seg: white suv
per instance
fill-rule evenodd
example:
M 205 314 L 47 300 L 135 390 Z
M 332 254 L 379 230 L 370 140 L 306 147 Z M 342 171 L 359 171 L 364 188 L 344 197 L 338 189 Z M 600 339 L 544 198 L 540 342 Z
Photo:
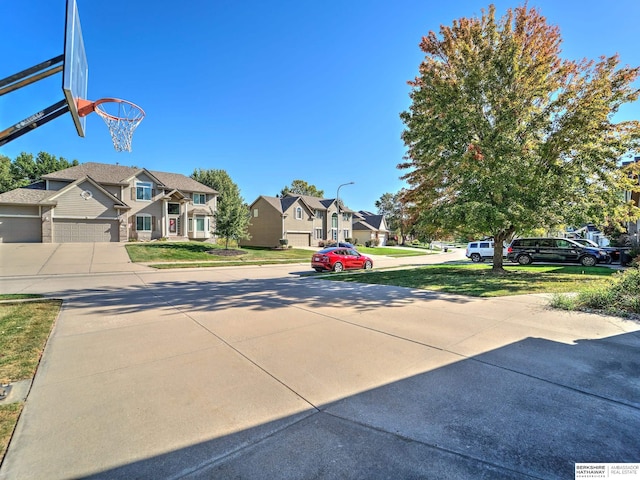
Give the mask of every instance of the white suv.
M 492 259 L 494 254 L 494 243 L 492 239 L 487 239 L 485 240 L 480 240 L 469 242 L 466 249 L 465 256 L 470 259 L 474 262 L 481 262 L 488 259 Z M 506 250 L 507 246 L 504 246 L 503 251 L 503 256 L 506 256 Z

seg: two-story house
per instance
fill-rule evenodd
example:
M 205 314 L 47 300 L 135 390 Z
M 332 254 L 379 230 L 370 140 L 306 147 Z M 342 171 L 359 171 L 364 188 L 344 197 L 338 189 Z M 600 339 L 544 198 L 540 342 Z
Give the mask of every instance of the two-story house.
M 45 175 L 42 180 L 32 185 L 0 194 L 0 242 L 41 242 L 46 243 L 85 242 L 122 242 L 130 240 L 175 239 L 207 239 L 213 235 L 217 192 L 209 187 L 181 174 L 153 171 L 142 168 L 96 163 L 87 163 Z
M 353 236 L 357 238 L 358 242 L 366 245 L 368 241 L 373 246 L 382 246 L 386 245 L 390 234 L 384 215 L 375 214 L 371 212 L 361 210 L 353 215 Z
M 317 246 L 328 240 L 336 240 L 338 231 L 340 231 L 340 242 L 352 237 L 352 223 L 353 211 L 341 204 L 339 214 L 336 199 L 324 199 L 308 196 L 288 195 L 283 197 L 259 196 L 250 206 L 251 221 L 248 230 L 251 238 L 241 241 L 241 245 L 248 246 L 275 247 L 280 245 L 280 239 L 286 239 L 289 246 L 298 247 Z

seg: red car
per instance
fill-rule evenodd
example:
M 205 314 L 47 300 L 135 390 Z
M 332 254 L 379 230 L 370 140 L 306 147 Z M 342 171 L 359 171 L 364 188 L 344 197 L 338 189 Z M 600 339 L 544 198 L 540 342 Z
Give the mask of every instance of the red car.
M 312 257 L 311 265 L 317 272 L 328 271 L 340 272 L 347 269 L 363 269 L 368 270 L 373 267 L 373 262 L 371 258 L 360 253 L 353 248 L 335 247 L 329 247 L 314 253 Z

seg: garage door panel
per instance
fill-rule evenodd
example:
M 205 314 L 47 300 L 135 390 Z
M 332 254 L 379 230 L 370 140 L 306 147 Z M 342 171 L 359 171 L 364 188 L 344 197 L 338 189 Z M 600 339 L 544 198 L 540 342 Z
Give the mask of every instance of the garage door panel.
M 118 222 L 115 220 L 111 221 L 99 220 L 84 220 L 80 221 L 60 220 L 54 220 L 54 233 L 53 237 L 55 243 L 65 243 L 76 242 L 80 243 L 95 242 L 115 242 L 119 241 L 118 234 Z
M 38 243 L 42 241 L 42 222 L 40 218 L 28 218 L 6 217 L 0 217 L 0 243 Z
M 294 234 L 288 233 L 287 236 L 288 241 L 288 245 L 294 247 L 306 247 L 310 246 L 310 234 L 306 233 L 302 233 Z

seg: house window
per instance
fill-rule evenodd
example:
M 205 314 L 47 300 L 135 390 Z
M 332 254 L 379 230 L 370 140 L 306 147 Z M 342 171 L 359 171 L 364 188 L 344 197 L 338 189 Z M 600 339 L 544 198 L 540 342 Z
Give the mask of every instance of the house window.
M 196 231 L 199 232 L 204 232 L 205 230 L 205 218 L 203 217 L 196 217 L 195 221 L 196 225 Z
M 257 218 L 258 216 L 259 211 L 258 210 L 256 207 L 253 211 L 253 217 Z
M 342 213 L 342 220 L 345 221 L 349 221 L 350 219 L 350 214 L 348 213 Z
M 152 229 L 152 217 L 149 215 L 137 215 L 136 218 L 136 230 L 139 231 L 146 231 L 150 232 Z
M 180 207 L 178 203 L 169 203 L 168 206 L 168 214 L 176 215 L 180 213 Z
M 193 218 L 188 218 L 188 230 L 189 232 L 193 232 Z
M 318 219 L 323 219 L 324 217 L 323 211 L 319 210 L 315 210 L 315 218 Z
M 314 231 L 314 239 L 319 240 L 323 239 L 323 232 L 322 228 L 315 228 Z
M 151 201 L 152 197 L 152 184 L 149 182 L 136 182 L 136 200 Z
M 302 208 L 300 207 L 296 207 L 295 212 L 295 219 L 300 220 L 302 219 Z
M 343 232 L 343 238 L 345 239 L 350 237 L 350 234 L 348 229 L 344 229 Z
M 193 203 L 195 204 L 199 204 L 201 205 L 206 203 L 206 196 L 205 194 L 195 193 L 193 195 Z

